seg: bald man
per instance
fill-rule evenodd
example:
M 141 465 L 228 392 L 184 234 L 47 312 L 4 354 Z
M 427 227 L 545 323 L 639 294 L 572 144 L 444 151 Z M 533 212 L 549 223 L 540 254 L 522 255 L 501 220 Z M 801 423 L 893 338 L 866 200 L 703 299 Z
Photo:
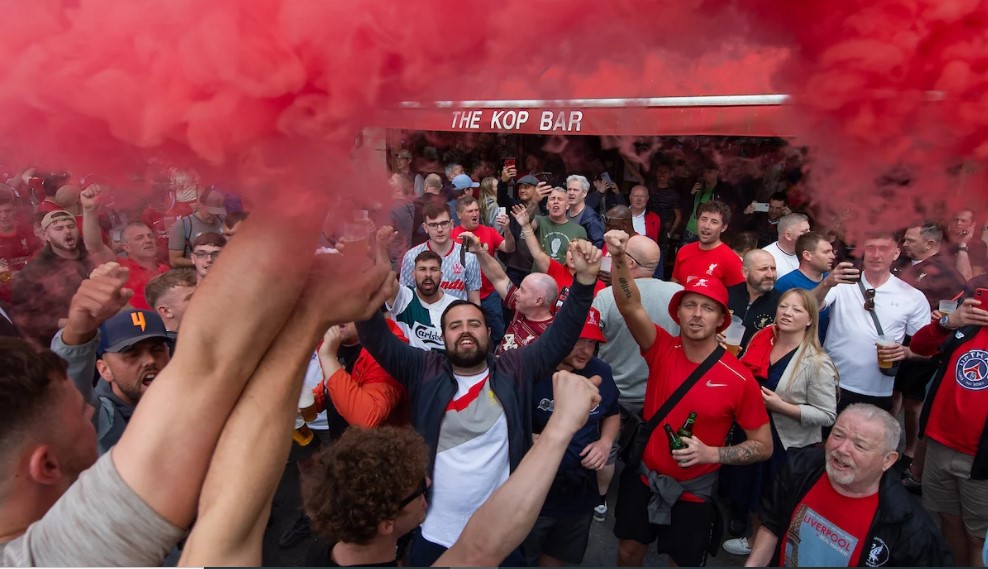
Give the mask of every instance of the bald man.
M 745 327 L 745 332 L 741 345 L 743 350 L 752 336 L 758 331 L 773 323 L 776 309 L 781 293 L 774 289 L 777 278 L 777 270 L 775 256 L 762 249 L 754 249 L 745 254 L 742 265 L 742 274 L 744 281 L 728 288 L 729 296 L 729 305 L 732 315 L 737 316 L 743 320 Z

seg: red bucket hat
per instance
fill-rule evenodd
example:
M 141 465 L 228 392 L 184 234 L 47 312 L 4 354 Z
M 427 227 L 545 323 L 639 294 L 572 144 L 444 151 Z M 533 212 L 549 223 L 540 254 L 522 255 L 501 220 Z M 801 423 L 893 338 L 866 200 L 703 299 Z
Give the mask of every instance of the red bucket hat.
M 683 290 L 677 292 L 672 298 L 669 305 L 669 313 L 674 321 L 679 325 L 678 309 L 684 296 L 688 293 L 695 293 L 716 301 L 722 308 L 726 317 L 717 331 L 722 332 L 731 325 L 730 311 L 728 307 L 728 292 L 725 286 L 719 279 L 704 277 L 701 278 L 694 278 L 686 284 Z
M 586 320 L 580 335 L 580 339 L 588 339 L 600 342 L 606 343 L 607 341 L 603 334 L 601 326 L 601 317 L 599 312 L 597 309 L 590 307 Z

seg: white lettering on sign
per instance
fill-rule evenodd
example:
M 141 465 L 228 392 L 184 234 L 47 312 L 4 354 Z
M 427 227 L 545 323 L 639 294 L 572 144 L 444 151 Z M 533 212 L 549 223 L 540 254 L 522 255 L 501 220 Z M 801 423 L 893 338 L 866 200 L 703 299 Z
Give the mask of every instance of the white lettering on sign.
M 561 111 L 557 112 L 549 111 L 542 111 L 540 119 L 539 131 L 556 131 L 577 132 L 581 132 L 583 114 L 582 111 Z
M 479 129 L 483 111 L 479 110 L 473 111 L 454 111 L 451 128 L 456 129 Z
M 527 121 L 529 117 L 528 111 L 502 110 L 495 110 L 492 114 L 490 124 L 491 129 L 498 130 L 519 130 Z

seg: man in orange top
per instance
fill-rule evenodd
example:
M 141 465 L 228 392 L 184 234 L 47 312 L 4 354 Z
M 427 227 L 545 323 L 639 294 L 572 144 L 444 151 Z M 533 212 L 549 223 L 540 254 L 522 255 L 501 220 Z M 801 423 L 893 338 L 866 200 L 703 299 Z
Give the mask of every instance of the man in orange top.
M 147 303 L 144 292 L 146 286 L 152 278 L 169 270 L 168 266 L 157 261 L 158 245 L 152 229 L 143 222 L 138 221 L 130 223 L 121 231 L 121 247 L 126 256 L 117 257 L 103 240 L 98 220 L 99 203 L 98 198 L 102 190 L 97 186 L 90 186 L 81 192 L 80 199 L 83 210 L 83 219 L 82 230 L 84 243 L 94 260 L 99 263 L 116 262 L 129 270 L 129 277 L 125 287 L 135 292 L 129 304 L 138 310 L 153 310 Z

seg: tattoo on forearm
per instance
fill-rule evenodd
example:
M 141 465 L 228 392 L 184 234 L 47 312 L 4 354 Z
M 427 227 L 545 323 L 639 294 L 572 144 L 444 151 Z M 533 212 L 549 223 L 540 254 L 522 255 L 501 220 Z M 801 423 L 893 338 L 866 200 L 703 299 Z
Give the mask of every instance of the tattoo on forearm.
M 727 465 L 745 465 L 760 461 L 759 452 L 760 442 L 749 440 L 736 445 L 725 447 L 720 447 L 718 450 L 720 463 Z
M 626 279 L 620 277 L 618 281 L 620 287 L 623 292 L 626 299 L 631 299 L 632 295 L 629 284 Z

